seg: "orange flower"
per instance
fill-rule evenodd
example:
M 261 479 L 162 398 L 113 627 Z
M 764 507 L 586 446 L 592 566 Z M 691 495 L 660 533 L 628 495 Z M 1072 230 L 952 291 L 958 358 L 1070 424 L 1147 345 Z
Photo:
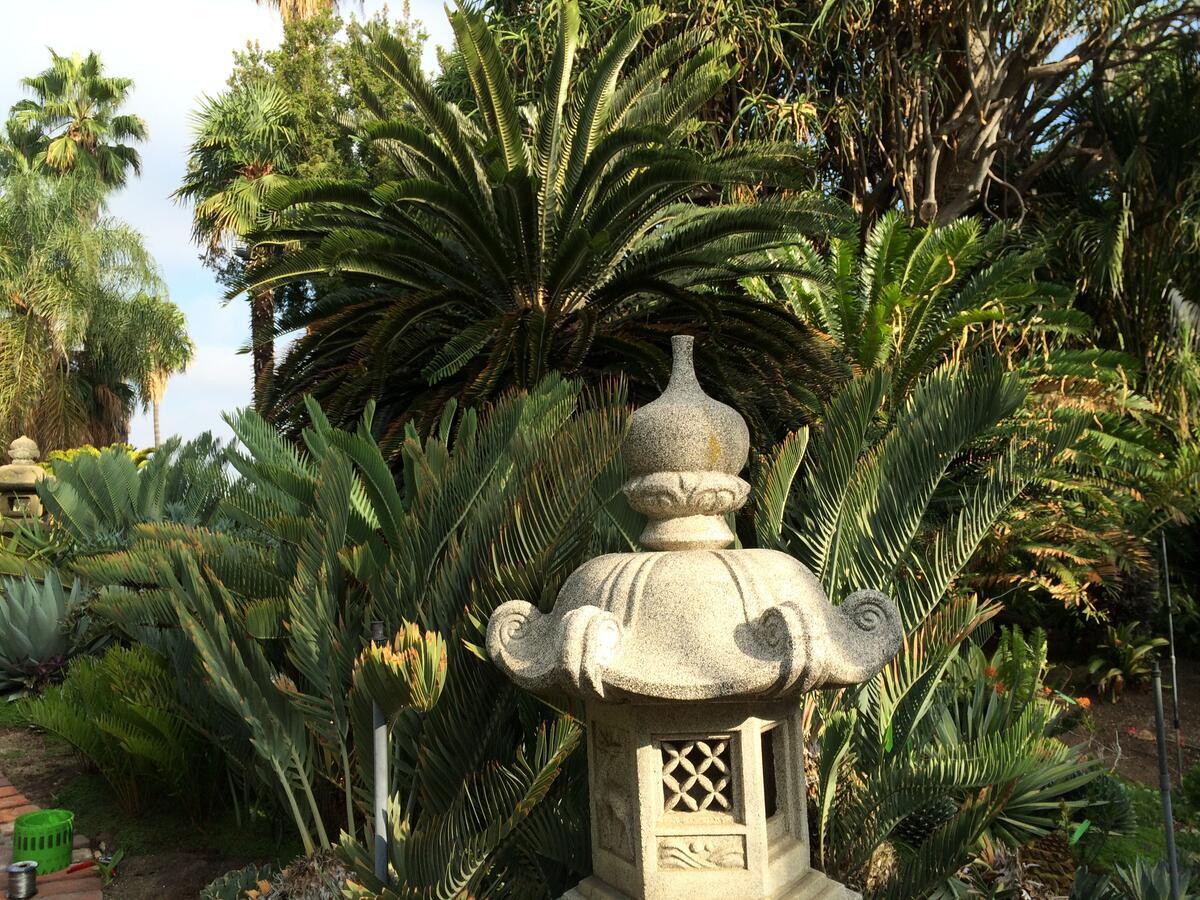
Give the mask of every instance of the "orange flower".
M 1092 705 L 1090 699 L 1086 697 L 1080 697 L 1076 699 L 1076 703 L 1083 709 L 1090 709 L 1091 705 Z
M 997 677 L 998 673 L 995 667 L 988 665 L 984 670 L 984 674 L 986 678 L 993 679 Z
M 1005 687 L 1003 683 L 999 681 L 997 681 L 994 686 L 994 692 L 999 695 L 1003 695 L 1005 691 Z

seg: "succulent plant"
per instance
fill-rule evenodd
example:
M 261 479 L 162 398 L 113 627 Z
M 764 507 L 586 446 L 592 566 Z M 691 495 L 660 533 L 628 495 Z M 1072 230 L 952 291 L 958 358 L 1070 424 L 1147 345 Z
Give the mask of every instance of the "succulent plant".
M 87 628 L 86 618 L 80 615 L 83 593 L 82 583 L 75 579 L 69 592 L 65 590 L 56 571 L 50 569 L 40 583 L 32 577 L 0 579 L 0 693 L 9 693 L 23 686 L 30 677 L 48 680 L 76 650 Z

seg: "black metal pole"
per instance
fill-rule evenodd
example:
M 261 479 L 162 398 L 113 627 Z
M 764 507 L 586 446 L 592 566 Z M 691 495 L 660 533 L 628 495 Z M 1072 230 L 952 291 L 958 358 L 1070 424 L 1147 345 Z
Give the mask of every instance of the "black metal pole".
M 1165 831 L 1171 895 L 1172 900 L 1179 900 L 1179 873 L 1175 839 L 1171 794 L 1171 785 L 1167 759 L 1165 719 L 1162 700 L 1161 669 L 1156 659 L 1152 667 L 1152 679 L 1155 708 L 1160 789 Z
M 389 787 L 387 726 L 385 717 L 378 703 L 372 702 L 373 724 L 373 754 L 374 846 L 374 871 L 376 878 L 386 885 L 388 881 L 388 840 L 386 810 Z M 386 642 L 383 621 L 372 621 L 372 642 L 378 647 Z
M 1166 601 L 1173 709 L 1173 728 L 1175 733 L 1177 754 L 1177 772 L 1178 782 L 1181 789 L 1184 775 L 1184 759 L 1179 706 L 1179 691 L 1178 687 L 1174 629 L 1173 624 L 1173 605 L 1172 600 L 1165 530 L 1160 532 L 1163 563 L 1163 575 Z

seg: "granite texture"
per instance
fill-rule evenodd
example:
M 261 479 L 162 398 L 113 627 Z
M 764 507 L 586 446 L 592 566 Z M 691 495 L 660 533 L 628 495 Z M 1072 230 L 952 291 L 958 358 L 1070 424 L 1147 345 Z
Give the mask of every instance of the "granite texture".
M 537 693 L 565 692 L 616 701 L 642 699 L 665 701 L 776 697 L 819 688 L 857 684 L 875 675 L 900 647 L 900 616 L 887 598 L 875 591 L 858 591 L 836 607 L 830 604 L 814 574 L 792 557 L 776 551 L 753 549 L 611 554 L 588 561 L 567 579 L 550 614 L 544 615 L 526 601 L 513 600 L 496 608 L 488 625 L 487 648 L 494 662 L 519 685 Z
M 673 367 L 667 387 L 661 396 L 634 413 L 623 449 L 627 470 L 634 476 L 666 471 L 712 471 L 735 475 L 745 466 L 749 449 L 749 433 L 745 421 L 735 410 L 707 395 L 700 385 L 693 365 L 693 338 L 689 336 L 672 337 Z
M 898 611 L 883 594 L 865 589 L 832 606 L 814 575 L 796 559 L 775 550 L 724 550 L 734 539 L 724 517 L 745 503 L 750 486 L 737 476 L 748 458 L 748 431 L 739 413 L 705 395 L 693 370 L 691 337 L 675 337 L 673 374 L 664 395 L 634 413 L 623 453 L 633 476 L 624 487 L 630 504 L 649 518 L 641 541 L 653 551 L 605 555 L 588 561 L 568 578 L 548 615 L 520 598 L 500 605 L 490 618 L 486 645 L 491 658 L 517 684 L 536 693 L 566 692 L 591 698 L 669 701 L 777 697 L 815 689 L 856 684 L 873 677 L 899 649 L 902 632 Z

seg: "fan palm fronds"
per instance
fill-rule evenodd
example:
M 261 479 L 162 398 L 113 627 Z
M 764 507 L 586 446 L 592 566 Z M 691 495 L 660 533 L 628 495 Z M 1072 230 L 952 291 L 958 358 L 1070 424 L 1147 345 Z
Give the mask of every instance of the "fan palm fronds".
M 10 134 L 15 132 L 26 137 L 12 145 L 19 150 L 25 148 L 32 154 L 30 167 L 46 169 L 58 174 L 75 173 L 92 177 L 107 188 L 118 188 L 125 184 L 129 171 L 140 175 L 140 156 L 132 144 L 147 139 L 146 124 L 140 117 L 119 112 L 133 86 L 132 79 L 106 75 L 98 54 L 63 56 L 50 50 L 52 65 L 40 74 L 22 79 L 23 87 L 34 96 L 15 104 L 10 113 Z

